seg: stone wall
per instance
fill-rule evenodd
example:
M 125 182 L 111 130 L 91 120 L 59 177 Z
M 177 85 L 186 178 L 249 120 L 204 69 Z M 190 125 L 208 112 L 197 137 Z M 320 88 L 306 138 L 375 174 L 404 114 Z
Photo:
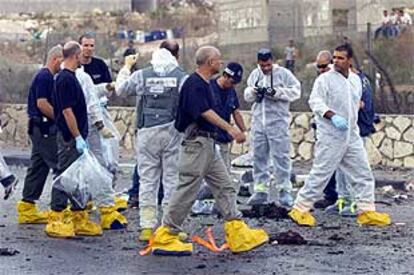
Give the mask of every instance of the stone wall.
M 381 115 L 381 122 L 375 125 L 377 132 L 367 139 L 366 146 L 370 162 L 373 166 L 380 165 L 396 167 L 403 167 L 414 168 L 414 115 Z M 292 113 L 290 120 L 291 148 L 291 159 L 305 161 L 313 159 L 314 139 L 314 131 L 311 127 L 311 113 Z M 250 142 L 250 137 L 244 145 L 233 144 L 232 151 L 236 155 L 247 152 Z M 243 115 L 250 129 L 251 116 L 249 112 L 244 112 Z
M 376 125 L 377 132 L 368 139 L 366 144 L 371 164 L 378 165 L 414 168 L 414 115 L 381 115 L 381 123 Z M 313 157 L 314 141 L 314 132 L 310 125 L 311 113 L 293 113 L 290 120 L 291 146 L 291 157 L 295 160 L 311 160 Z M 26 105 L 16 105 L 4 105 L 1 117 L 3 124 L 6 124 L 0 137 L 1 142 L 14 146 L 30 146 L 27 135 L 27 124 Z M 121 145 L 127 150 L 133 150 L 134 146 L 135 117 L 134 108 L 118 107 L 111 107 L 110 112 L 116 126 L 122 136 Z M 245 153 L 249 150 L 250 138 L 248 135 L 246 144 L 233 144 L 231 149 L 232 153 L 237 155 Z M 248 129 L 250 129 L 251 117 L 250 112 L 242 112 Z

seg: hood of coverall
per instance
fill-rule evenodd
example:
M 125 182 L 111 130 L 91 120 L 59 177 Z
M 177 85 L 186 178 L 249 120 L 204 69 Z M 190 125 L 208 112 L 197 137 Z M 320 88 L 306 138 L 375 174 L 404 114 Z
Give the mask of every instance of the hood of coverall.
M 167 74 L 179 66 L 177 60 L 168 50 L 164 49 L 157 49 L 152 55 L 151 65 L 152 65 L 154 70 L 158 75 L 163 76 Z

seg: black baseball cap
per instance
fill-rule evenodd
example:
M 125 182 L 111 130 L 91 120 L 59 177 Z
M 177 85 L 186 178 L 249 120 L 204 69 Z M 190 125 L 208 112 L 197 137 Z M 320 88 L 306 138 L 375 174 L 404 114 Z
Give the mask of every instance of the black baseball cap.
M 257 53 L 257 59 L 260 61 L 266 61 L 270 59 L 273 59 L 273 56 L 271 50 L 267 48 L 261 48 Z

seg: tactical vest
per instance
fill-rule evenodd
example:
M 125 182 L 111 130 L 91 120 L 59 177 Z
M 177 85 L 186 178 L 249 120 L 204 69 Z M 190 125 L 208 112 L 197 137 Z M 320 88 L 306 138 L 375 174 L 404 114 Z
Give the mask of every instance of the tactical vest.
M 138 106 L 137 123 L 137 128 L 147 128 L 168 123 L 174 121 L 176 116 L 179 96 L 179 85 L 186 74 L 179 66 L 165 76 L 158 76 L 154 71 L 152 67 L 147 68 L 143 69 L 144 91 Z

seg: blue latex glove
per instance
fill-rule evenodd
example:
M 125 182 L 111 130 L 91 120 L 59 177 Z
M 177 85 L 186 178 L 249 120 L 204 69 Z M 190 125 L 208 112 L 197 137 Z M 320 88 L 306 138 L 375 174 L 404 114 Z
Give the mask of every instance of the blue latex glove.
M 82 154 L 83 153 L 88 149 L 88 146 L 86 142 L 80 134 L 79 136 L 75 138 L 76 144 L 76 148 L 78 152 Z
M 348 129 L 348 121 L 344 118 L 338 115 L 335 115 L 331 117 L 331 120 L 334 126 L 340 130 L 344 131 Z

